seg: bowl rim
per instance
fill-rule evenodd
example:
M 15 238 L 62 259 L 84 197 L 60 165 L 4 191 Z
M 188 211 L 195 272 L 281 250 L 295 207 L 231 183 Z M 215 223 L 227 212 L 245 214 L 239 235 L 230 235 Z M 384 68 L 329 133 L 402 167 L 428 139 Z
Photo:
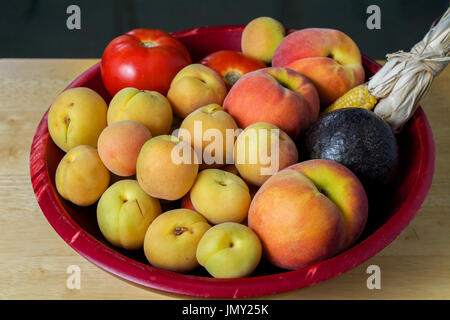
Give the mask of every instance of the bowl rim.
M 36 130 L 30 150 L 30 175 L 33 189 L 39 205 L 47 220 L 64 241 L 89 261 L 112 274 L 141 286 L 173 293 L 192 296 L 218 298 L 233 298 L 261 296 L 289 291 L 312 285 L 343 273 L 357 266 L 376 254 L 392 242 L 417 214 L 431 186 L 435 163 L 435 147 L 431 128 L 423 110 L 419 107 L 411 122 L 422 134 L 417 137 L 422 150 L 419 168 L 416 174 L 413 188 L 395 214 L 373 233 L 359 243 L 335 256 L 308 267 L 297 270 L 268 275 L 235 279 L 219 279 L 188 275 L 162 270 L 134 260 L 101 243 L 79 226 L 65 210 L 51 182 L 47 166 L 46 152 L 49 135 L 47 121 L 49 108 L 45 113 Z M 195 28 L 173 32 L 174 37 L 205 32 L 242 31 L 244 26 L 228 25 Z M 100 61 L 80 75 L 64 90 L 80 86 L 100 71 Z M 363 55 L 363 65 L 377 71 L 381 66 L 373 60 Z

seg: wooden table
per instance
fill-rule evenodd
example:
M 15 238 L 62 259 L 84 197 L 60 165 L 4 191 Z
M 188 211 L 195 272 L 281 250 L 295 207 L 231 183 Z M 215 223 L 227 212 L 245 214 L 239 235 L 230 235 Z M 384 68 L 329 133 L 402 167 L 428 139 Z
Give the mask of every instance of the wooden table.
M 42 116 L 55 97 L 77 76 L 99 60 L 17 59 L 2 59 L 0 63 L 0 257 L 0 299 L 184 299 L 188 297 L 138 287 L 115 277 L 92 264 L 75 252 L 59 237 L 46 220 L 37 203 L 31 186 L 29 172 L 29 153 L 33 135 Z M 450 118 L 449 114 L 450 90 L 450 68 L 447 68 L 435 81 L 428 96 L 423 99 L 422 104 L 433 129 L 437 152 L 435 176 L 431 190 L 422 208 L 416 217 L 394 242 L 378 254 L 359 266 L 339 276 L 311 287 L 266 297 L 277 299 L 450 299 Z M 368 265 L 378 265 L 381 270 L 381 290 L 369 290 L 366 285 Z M 67 268 L 71 265 L 78 265 L 81 270 L 81 289 L 73 290 L 67 288 Z

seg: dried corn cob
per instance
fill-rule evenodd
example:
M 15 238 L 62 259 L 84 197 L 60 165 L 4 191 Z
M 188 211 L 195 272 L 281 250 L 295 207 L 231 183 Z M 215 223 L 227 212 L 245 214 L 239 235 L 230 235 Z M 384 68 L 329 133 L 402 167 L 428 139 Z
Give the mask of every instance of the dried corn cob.
M 377 97 L 378 102 L 374 110 L 375 113 L 386 121 L 395 133 L 399 132 L 407 121 L 413 116 L 419 105 L 420 100 L 430 89 L 433 79 L 440 74 L 450 62 L 450 6 L 436 25 L 408 52 L 401 51 L 387 55 L 387 63 L 368 81 L 368 88 L 371 93 Z
M 338 109 L 345 108 L 362 108 L 370 110 L 376 105 L 377 99 L 368 91 L 366 83 L 361 85 L 357 86 L 347 92 L 335 101 L 335 102 L 322 112 L 322 115 Z

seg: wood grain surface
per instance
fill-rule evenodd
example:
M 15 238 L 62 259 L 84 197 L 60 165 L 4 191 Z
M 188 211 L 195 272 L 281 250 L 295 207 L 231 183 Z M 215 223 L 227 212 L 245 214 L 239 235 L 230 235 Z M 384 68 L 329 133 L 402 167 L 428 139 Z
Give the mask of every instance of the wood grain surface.
M 181 299 L 192 298 L 139 287 L 115 277 L 90 263 L 69 247 L 48 224 L 35 199 L 29 177 L 29 153 L 33 135 L 42 116 L 53 100 L 73 79 L 99 60 L 90 59 L 0 59 L 0 299 Z M 396 240 L 378 254 L 359 266 L 339 276 L 311 287 L 262 298 L 277 299 L 450 299 L 450 119 L 449 115 L 450 89 L 450 68 L 447 68 L 433 83 L 431 90 L 421 103 L 432 127 L 436 145 L 436 168 L 432 188 L 418 215 Z M 368 290 L 366 283 L 368 278 L 367 269 L 369 265 L 378 265 L 381 270 L 381 289 Z M 68 276 L 67 269 L 72 264 L 81 268 L 81 289 L 68 289 L 66 283 Z

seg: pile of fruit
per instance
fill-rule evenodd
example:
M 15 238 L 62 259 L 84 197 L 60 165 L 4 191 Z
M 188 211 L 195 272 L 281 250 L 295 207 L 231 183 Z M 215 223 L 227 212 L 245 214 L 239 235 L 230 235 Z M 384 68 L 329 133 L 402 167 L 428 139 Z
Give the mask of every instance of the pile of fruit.
M 362 85 L 365 79 L 359 48 L 348 36 L 337 30 L 313 28 L 294 31 L 287 35 L 283 25 L 272 18 L 262 17 L 249 22 L 242 34 L 242 52 L 226 50 L 213 53 L 193 64 L 189 52 L 181 42 L 162 30 L 137 29 L 116 38 L 107 46 L 102 57 L 101 72 L 104 85 L 112 97 L 109 107 L 101 96 L 91 89 L 82 87 L 66 90 L 55 99 L 48 114 L 48 126 L 53 142 L 66 153 L 57 167 L 55 182 L 59 195 L 78 206 L 96 205 L 98 225 L 107 242 L 130 251 L 143 249 L 150 264 L 158 268 L 178 272 L 189 272 L 201 265 L 214 277 L 233 278 L 250 276 L 263 257 L 280 268 L 297 269 L 311 265 L 337 254 L 354 244 L 364 230 L 368 216 L 367 186 L 386 184 L 394 177 L 398 161 L 396 139 L 386 122 L 370 111 L 376 102 Z

